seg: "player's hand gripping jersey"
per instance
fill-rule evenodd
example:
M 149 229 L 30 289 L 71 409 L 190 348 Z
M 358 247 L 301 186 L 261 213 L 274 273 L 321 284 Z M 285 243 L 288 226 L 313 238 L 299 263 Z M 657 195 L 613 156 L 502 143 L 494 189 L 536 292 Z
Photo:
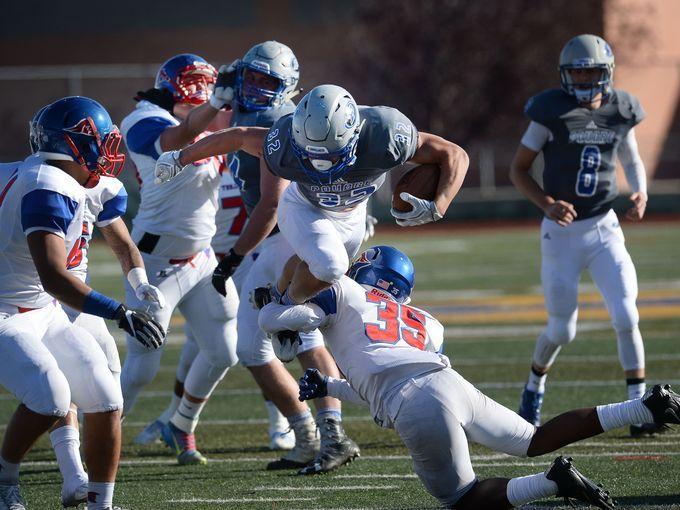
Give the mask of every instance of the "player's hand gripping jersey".
M 363 122 L 356 150 L 356 162 L 341 178 L 330 184 L 320 184 L 311 178 L 300 166 L 307 162 L 301 162 L 296 156 L 290 143 L 291 133 L 292 115 L 288 115 L 278 120 L 271 128 L 265 141 L 264 156 L 270 170 L 277 176 L 295 182 L 298 189 L 305 198 L 314 205 L 326 210 L 337 211 L 347 209 L 367 200 L 385 181 L 385 173 L 411 159 L 414 155 L 418 146 L 418 131 L 411 121 L 396 109 L 382 106 L 359 106 L 360 118 Z
M 139 242 L 139 232 L 146 232 L 163 236 L 171 236 L 183 239 L 186 246 L 182 251 L 186 251 L 185 255 L 190 256 L 207 247 L 215 232 L 215 216 L 217 209 L 217 182 L 220 178 L 218 158 L 210 158 L 194 163 L 194 171 L 184 172 L 172 181 L 161 186 L 153 185 L 155 161 L 162 152 L 160 145 L 160 136 L 164 130 L 180 123 L 169 112 L 160 107 L 145 101 L 140 101 L 133 112 L 122 121 L 121 128 L 130 156 L 137 168 L 141 184 L 141 201 L 139 211 L 133 222 L 133 239 Z M 173 256 L 183 255 L 175 252 Z
M 372 291 L 368 291 L 348 276 L 344 276 L 329 289 L 321 293 L 309 303 L 292 307 L 274 304 L 267 305 L 260 311 L 259 322 L 262 328 L 269 331 L 282 329 L 310 331 L 318 327 L 322 332 L 342 373 L 363 400 L 369 403 L 373 416 L 386 425 L 391 422 L 394 410 L 390 409 L 388 399 L 390 391 L 416 376 L 450 366 L 448 358 L 438 352 L 441 348 L 443 340 L 443 325 L 425 311 L 387 299 Z
M 85 216 L 85 189 L 73 178 L 61 170 L 47 164 L 37 156 L 31 156 L 22 162 L 0 166 L 0 302 L 24 308 L 42 308 L 53 301 L 52 296 L 45 292 L 27 245 L 26 236 L 32 232 L 40 230 L 53 233 L 63 238 L 67 255 L 80 244 Z
M 606 104 L 599 108 L 592 110 L 580 106 L 574 97 L 559 89 L 549 89 L 531 98 L 525 108 L 526 115 L 533 121 L 546 127 L 550 133 L 547 143 L 541 148 L 529 148 L 543 151 L 545 163 L 543 174 L 543 190 L 556 200 L 562 200 L 573 204 L 580 220 L 608 212 L 617 194 L 615 160 L 617 148 L 630 129 L 644 119 L 645 114 L 637 99 L 625 91 L 613 89 Z

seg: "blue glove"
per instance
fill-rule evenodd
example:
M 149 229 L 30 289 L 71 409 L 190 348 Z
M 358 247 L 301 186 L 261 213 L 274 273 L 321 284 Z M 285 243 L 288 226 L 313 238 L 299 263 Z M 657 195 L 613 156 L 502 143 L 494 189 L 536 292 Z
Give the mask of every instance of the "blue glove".
M 303 401 L 315 398 L 321 398 L 327 396 L 327 388 L 328 376 L 324 375 L 317 369 L 313 368 L 308 368 L 302 378 L 299 379 L 299 400 Z

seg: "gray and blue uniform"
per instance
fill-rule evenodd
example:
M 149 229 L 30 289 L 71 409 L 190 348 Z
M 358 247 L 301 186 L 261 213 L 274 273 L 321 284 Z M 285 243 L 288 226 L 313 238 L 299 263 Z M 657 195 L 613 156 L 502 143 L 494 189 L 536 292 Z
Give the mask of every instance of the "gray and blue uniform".
M 356 153 L 357 160 L 348 172 L 338 180 L 330 184 L 320 184 L 316 182 L 305 173 L 290 144 L 292 115 L 288 115 L 278 120 L 271 128 L 266 139 L 264 149 L 265 159 L 270 170 L 277 176 L 295 182 L 300 193 L 312 204 L 325 210 L 338 211 L 352 207 L 367 200 L 385 181 L 385 173 L 411 159 L 414 155 L 418 146 L 418 131 L 411 121 L 396 109 L 383 106 L 359 106 L 360 119 L 365 121 L 360 133 Z
M 526 115 L 532 120 L 546 127 L 553 136 L 542 148 L 544 156 L 543 187 L 545 192 L 555 199 L 572 203 L 577 213 L 576 221 L 607 213 L 617 195 L 615 160 L 617 148 L 630 129 L 644 119 L 645 114 L 637 99 L 625 91 L 613 89 L 606 104 L 597 109 L 591 110 L 580 106 L 574 97 L 559 89 L 549 89 L 531 98 L 525 108 Z

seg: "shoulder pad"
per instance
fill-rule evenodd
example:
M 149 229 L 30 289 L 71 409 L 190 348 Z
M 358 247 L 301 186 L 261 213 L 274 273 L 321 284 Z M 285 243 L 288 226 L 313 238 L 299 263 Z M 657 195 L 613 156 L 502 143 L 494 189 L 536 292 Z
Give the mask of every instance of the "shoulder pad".
M 359 138 L 359 147 L 356 154 L 361 153 L 365 162 L 374 165 L 378 168 L 392 168 L 404 163 L 412 158 L 418 147 L 418 130 L 408 117 L 395 108 L 384 106 L 367 107 L 359 106 L 360 118 L 367 123 Z
M 614 101 L 616 101 L 620 115 L 625 119 L 630 121 L 634 126 L 644 119 L 646 115 L 638 99 L 631 94 L 623 90 L 615 89 L 614 92 Z
M 571 110 L 576 106 L 573 98 L 560 89 L 555 88 L 546 90 L 530 98 L 525 105 L 524 112 L 527 117 L 532 120 L 542 124 L 551 119 L 556 118 L 565 113 Z

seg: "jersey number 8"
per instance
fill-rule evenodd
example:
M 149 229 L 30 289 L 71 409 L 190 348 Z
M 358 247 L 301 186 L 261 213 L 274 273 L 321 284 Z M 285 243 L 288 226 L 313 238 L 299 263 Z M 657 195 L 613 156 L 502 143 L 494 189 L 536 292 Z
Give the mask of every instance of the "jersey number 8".
M 597 146 L 591 145 L 586 145 L 583 149 L 581 155 L 581 165 L 577 174 L 576 187 L 576 195 L 583 197 L 590 197 L 594 195 L 597 189 L 598 175 L 597 173 L 601 163 L 601 155 L 600 150 Z

